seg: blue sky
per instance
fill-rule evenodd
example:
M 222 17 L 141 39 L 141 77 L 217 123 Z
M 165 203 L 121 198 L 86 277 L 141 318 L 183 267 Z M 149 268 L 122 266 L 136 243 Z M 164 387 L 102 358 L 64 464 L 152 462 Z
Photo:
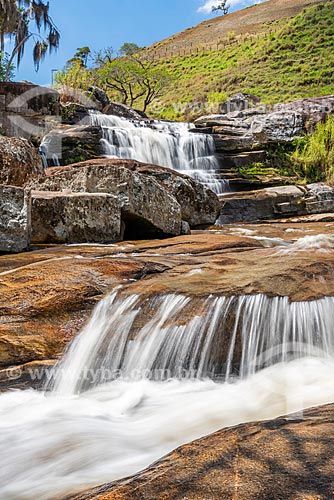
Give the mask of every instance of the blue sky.
M 62 69 L 67 60 L 71 58 L 78 47 L 88 45 L 93 51 L 110 46 L 117 50 L 124 42 L 134 42 L 141 46 L 146 46 L 205 20 L 211 16 L 211 6 L 220 0 L 94 0 L 50 0 L 50 12 L 61 33 L 61 42 L 59 51 L 51 56 L 47 55 L 37 74 L 33 67 L 32 60 L 31 47 L 27 46 L 25 55 L 20 67 L 16 74 L 16 80 L 27 80 L 42 84 L 49 84 L 51 80 L 51 69 Z M 231 10 L 239 9 L 259 2 L 262 0 L 230 0 Z

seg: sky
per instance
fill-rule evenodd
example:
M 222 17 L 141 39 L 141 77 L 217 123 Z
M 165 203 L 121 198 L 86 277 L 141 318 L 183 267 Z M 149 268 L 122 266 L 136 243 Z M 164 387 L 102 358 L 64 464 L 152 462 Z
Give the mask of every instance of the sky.
M 117 51 L 124 42 L 133 42 L 141 46 L 146 46 L 199 23 L 212 16 L 211 9 L 220 0 L 74 0 L 50 0 L 50 14 L 61 33 L 61 39 L 59 51 L 51 55 L 47 55 L 38 72 L 34 69 L 32 61 L 32 46 L 27 45 L 22 63 L 16 73 L 16 80 L 25 80 L 44 85 L 50 84 L 52 79 L 52 70 L 61 70 L 68 59 L 72 58 L 78 47 L 89 46 L 93 52 L 108 47 L 112 47 Z M 258 3 L 264 0 L 229 0 L 231 11 L 236 10 Z

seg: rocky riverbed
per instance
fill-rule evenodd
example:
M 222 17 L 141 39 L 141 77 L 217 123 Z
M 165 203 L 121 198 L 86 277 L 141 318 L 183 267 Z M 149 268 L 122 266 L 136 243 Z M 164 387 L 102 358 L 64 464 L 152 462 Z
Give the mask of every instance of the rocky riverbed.
M 272 142 L 288 142 L 304 131 L 311 113 L 315 122 L 322 119 L 319 100 L 298 103 L 273 113 L 225 110 L 225 115 L 198 119 L 194 135 L 186 124 L 151 123 L 130 110 L 122 109 L 123 119 L 95 118 L 101 125 L 68 124 L 50 132 L 44 145 L 63 140 L 63 164 L 44 169 L 36 150 L 26 139 L 4 138 L 0 141 L 0 358 L 0 439 L 7 450 L 0 468 L 0 496 L 7 499 L 49 500 L 53 498 L 96 499 L 170 499 L 329 500 L 333 492 L 331 455 L 334 405 L 320 406 L 334 401 L 333 377 L 334 217 L 334 190 L 327 183 L 284 185 L 282 179 L 254 186 L 245 179 L 231 179 L 231 187 L 243 192 L 214 192 L 208 187 L 227 186 L 212 168 L 221 168 L 220 162 L 249 162 L 262 156 L 262 147 Z M 149 141 L 140 143 L 140 155 L 176 162 L 177 170 L 135 159 L 101 157 L 106 149 L 129 154 L 136 136 Z M 213 144 L 204 133 L 213 135 L 219 156 L 211 153 Z M 107 113 L 120 112 L 118 107 L 108 103 Z M 171 154 L 164 155 L 161 146 L 171 144 Z M 76 492 L 112 481 L 80 495 Z M 298 415 L 276 418 L 299 410 Z M 86 381 L 84 370 L 93 371 Z

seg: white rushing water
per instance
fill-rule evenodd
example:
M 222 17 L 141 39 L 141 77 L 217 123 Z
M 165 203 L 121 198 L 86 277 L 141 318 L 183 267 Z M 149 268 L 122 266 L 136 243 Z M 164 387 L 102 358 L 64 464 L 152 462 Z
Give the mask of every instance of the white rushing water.
M 320 359 L 304 359 L 268 368 L 245 380 L 230 384 L 221 384 L 208 380 L 173 380 L 166 382 L 156 382 L 143 379 L 136 382 L 116 381 L 75 397 L 52 396 L 32 391 L 7 393 L 0 397 L 0 445 L 2 452 L 0 460 L 0 498 L 8 500 L 45 500 L 124 477 L 144 468 L 178 446 L 227 426 L 231 426 L 244 422 L 272 418 L 311 406 L 334 401 L 334 360 Z
M 0 396 L 0 498 L 8 500 L 45 500 L 78 491 L 137 472 L 180 445 L 222 428 L 244 422 L 272 418 L 311 406 L 334 401 L 334 297 L 306 303 L 290 303 L 287 298 L 271 298 L 261 295 L 235 298 L 215 297 L 191 299 L 178 295 L 159 296 L 151 300 L 135 296 L 123 297 L 119 289 L 99 303 L 86 327 L 73 343 L 56 373 L 53 392 L 45 393 L 31 390 L 6 393 Z
M 229 190 L 228 181 L 217 178 L 219 167 L 215 154 L 215 145 L 212 136 L 208 135 L 190 132 L 191 125 L 186 123 L 166 122 L 154 120 L 144 121 L 132 121 L 118 117 L 95 112 L 90 112 L 90 121 L 92 125 L 102 126 L 103 132 L 103 143 L 105 155 L 109 157 L 131 159 L 170 168 L 190 176 L 207 186 L 219 195 Z
M 170 379 L 200 379 L 207 378 L 230 382 L 236 378 L 246 379 L 265 367 L 307 357 L 334 358 L 334 298 L 328 297 L 315 301 L 290 303 L 287 297 L 268 298 L 264 295 L 233 297 L 210 297 L 201 300 L 188 298 L 181 295 L 167 295 L 143 300 L 135 295 L 124 298 L 116 291 L 98 304 L 90 321 L 73 343 L 59 368 L 54 385 L 54 390 L 63 395 L 76 395 L 102 383 L 108 382 L 120 377 L 128 380 L 147 378 L 158 381 Z
M 219 163 L 215 155 L 215 149 L 214 138 L 210 135 L 190 132 L 191 124 L 153 120 L 129 120 L 111 115 L 107 115 L 91 110 L 88 117 L 83 122 L 96 126 L 102 127 L 103 135 L 102 144 L 105 157 L 131 159 L 172 169 L 188 175 L 211 189 L 219 195 L 230 190 L 228 181 L 222 178 L 219 172 Z M 43 137 L 40 147 L 40 152 L 44 167 L 60 165 L 62 148 L 61 135 L 54 134 Z

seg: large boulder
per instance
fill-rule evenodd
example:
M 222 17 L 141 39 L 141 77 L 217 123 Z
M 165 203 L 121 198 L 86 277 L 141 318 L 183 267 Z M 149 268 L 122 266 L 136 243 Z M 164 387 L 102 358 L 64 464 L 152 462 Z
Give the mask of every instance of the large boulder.
M 36 148 L 27 140 L 21 138 L 0 136 L 0 184 L 16 186 L 23 186 L 28 182 L 36 178 L 42 177 L 44 176 L 44 172 L 41 159 Z
M 219 222 L 224 224 L 228 223 L 253 221 L 280 218 L 289 215 L 298 215 L 302 210 L 302 205 L 305 206 L 303 199 L 306 194 L 306 189 L 301 186 L 278 186 L 258 190 L 227 194 L 222 200 L 222 208 Z
M 237 112 L 226 115 L 213 115 L 201 118 L 195 121 L 195 125 L 201 128 L 211 129 L 215 142 L 216 148 L 218 152 L 240 151 L 249 151 L 253 148 L 259 148 L 271 143 L 288 143 L 293 141 L 297 137 L 302 136 L 305 131 L 305 119 L 302 113 L 285 109 L 284 110 L 265 113 L 260 109 L 258 112 L 253 110 Z
M 58 165 L 56 164 L 66 165 L 91 159 L 103 156 L 103 148 L 101 142 L 103 135 L 102 128 L 98 126 L 86 125 L 78 125 L 74 126 L 66 125 L 62 125 L 48 133 L 44 138 L 40 147 L 41 152 L 45 158 L 48 165 Z
M 111 102 L 105 106 L 103 110 L 104 114 L 117 116 L 123 118 L 130 120 L 146 120 L 147 118 L 146 114 L 142 111 L 136 110 L 126 105 L 113 102 Z
M 88 90 L 91 94 L 92 97 L 101 104 L 102 108 L 105 108 L 110 102 L 109 98 L 105 91 L 93 85 L 91 86 L 90 86 Z
M 30 220 L 30 192 L 22 188 L 11 186 L 6 186 L 0 185 L 0 252 L 21 252 L 28 249 L 30 242 L 31 221 Z
M 219 110 L 221 114 L 225 114 L 233 112 L 245 110 L 250 108 L 259 103 L 261 99 L 255 95 L 239 93 L 233 96 L 220 105 Z
M 96 193 L 66 193 L 42 192 L 32 191 L 32 243 L 77 243 L 92 242 L 96 243 L 120 241 L 122 237 L 121 224 L 121 211 L 118 198 L 110 194 Z
M 303 135 L 304 127 L 304 119 L 303 114 L 287 110 L 285 111 L 275 112 L 263 115 L 260 114 L 258 117 L 249 119 L 248 122 L 250 125 L 250 131 L 255 143 L 262 144 L 266 144 L 272 142 L 291 142 L 297 137 Z
M 131 160 L 112 160 L 111 164 L 121 165 L 133 171 L 153 178 L 159 182 L 168 192 L 176 198 L 181 207 L 182 219 L 187 222 L 192 227 L 214 224 L 219 216 L 220 210 L 220 203 L 217 195 L 207 187 L 188 176 L 171 169 L 154 165 L 146 164 Z
M 316 98 L 307 98 L 301 99 L 287 103 L 274 105 L 274 111 L 286 111 L 295 113 L 303 116 L 304 127 L 308 130 L 313 129 L 317 123 L 324 121 L 329 114 L 334 114 L 334 95 L 329 95 L 327 96 L 323 96 Z
M 334 404 L 304 411 L 303 415 L 298 414 L 258 423 L 249 423 L 225 429 L 181 447 L 160 460 L 144 471 L 132 477 L 92 489 L 84 493 L 67 497 L 67 500 L 154 500 L 158 499 L 175 500 L 289 500 L 328 500 L 333 497 L 334 481 L 334 460 L 332 452 L 334 444 Z
M 181 208 L 175 198 L 153 178 L 132 171 L 110 160 L 102 158 L 61 168 L 49 169 L 49 174 L 45 179 L 34 183 L 36 190 L 43 191 L 64 191 L 69 190 L 74 192 L 91 193 L 107 193 L 117 196 L 120 204 L 125 238 L 134 239 L 142 239 L 154 237 L 161 237 L 181 234 L 182 228 Z

